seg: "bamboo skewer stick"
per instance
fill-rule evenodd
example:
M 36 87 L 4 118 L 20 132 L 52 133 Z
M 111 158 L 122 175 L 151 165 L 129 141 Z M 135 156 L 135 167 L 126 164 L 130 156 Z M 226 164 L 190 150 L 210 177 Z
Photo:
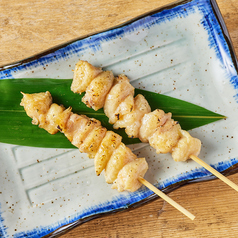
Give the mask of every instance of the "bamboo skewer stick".
M 155 193 L 160 197 L 163 199 L 178 210 L 192 220 L 194 220 L 195 216 L 188 211 L 184 208 L 169 197 L 164 193 L 158 189 L 146 180 L 144 178 L 140 177 L 137 179 L 144 185 Z
M 155 193 L 167 202 L 185 215 L 192 220 L 194 220 L 195 216 L 188 211 L 165 194 L 150 183 L 148 181 L 141 177 L 139 177 L 138 180 L 144 185 Z M 199 158 L 197 156 L 191 155 L 190 158 L 199 164 L 214 175 L 221 180 L 234 189 L 238 192 L 238 186 L 226 177 L 216 170 Z
M 185 215 L 192 220 L 194 220 L 195 216 L 188 211 L 165 194 L 150 183 L 148 181 L 141 177 L 139 177 L 138 180 L 145 186 L 151 190 L 167 202 Z M 226 177 L 216 170 L 202 160 L 196 156 L 194 155 L 190 155 L 190 158 L 199 164 L 214 175 L 221 180 L 234 189 L 238 192 L 238 186 Z
M 202 160 L 196 156 L 192 155 L 191 154 L 190 158 L 199 164 L 214 175 L 224 182 L 232 188 L 236 190 L 238 193 L 238 186 L 226 177 L 213 168 Z

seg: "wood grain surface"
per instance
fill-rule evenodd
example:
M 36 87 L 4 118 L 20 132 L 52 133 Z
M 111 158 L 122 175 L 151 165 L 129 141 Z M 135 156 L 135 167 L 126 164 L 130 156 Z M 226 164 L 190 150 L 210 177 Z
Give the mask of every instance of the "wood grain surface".
M 174 1 L 168 0 L 58 0 L 0 0 L 0 66 L 26 58 L 47 49 L 75 38 L 112 27 L 144 13 Z M 159 199 L 134 210 L 118 213 L 108 216 L 90 221 L 78 227 L 63 235 L 62 238 L 71 237 L 83 237 L 87 238 L 110 237 L 124 238 L 143 237 L 153 237 L 164 238 L 171 237 L 175 238 L 182 237 L 211 237 L 217 238 L 238 237 L 238 214 L 237 210 L 238 198 L 238 193 L 219 180 L 207 182 L 194 184 L 183 187 L 169 194 L 169 196 L 187 209 L 196 216 L 195 220 L 191 221 L 168 204 Z M 217 0 L 219 6 L 227 26 L 237 55 L 238 51 L 238 0 Z M 228 177 L 238 185 L 238 174 Z

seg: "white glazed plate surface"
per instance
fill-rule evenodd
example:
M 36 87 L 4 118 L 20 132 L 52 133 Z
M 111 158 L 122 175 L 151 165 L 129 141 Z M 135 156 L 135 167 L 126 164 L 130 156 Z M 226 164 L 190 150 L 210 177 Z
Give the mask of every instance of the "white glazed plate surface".
M 200 158 L 220 171 L 231 171 L 236 168 L 238 151 L 237 143 L 238 131 L 237 113 L 238 97 L 237 63 L 222 19 L 214 1 L 204 0 L 192 0 L 179 2 L 155 11 L 116 28 L 71 42 L 28 59 L 0 68 L 0 78 L 73 78 L 72 70 L 79 59 L 87 60 L 91 64 L 112 70 L 115 75 L 123 73 L 129 77 L 134 87 L 156 92 L 191 102 L 228 117 L 225 119 L 190 131 L 191 135 L 198 138 L 202 141 L 202 149 Z M 75 225 L 86 221 L 99 215 L 121 210 L 146 202 L 154 198 L 151 191 L 144 187 L 134 193 L 119 193 L 111 188 L 105 181 L 103 175 L 96 177 L 93 162 L 75 149 L 53 149 L 26 147 L 0 143 L 0 237 L 37 237 L 47 235 L 64 226 L 58 233 Z M 170 154 L 159 155 L 148 145 L 131 146 L 137 156 L 146 157 L 149 164 L 149 170 L 144 178 L 166 192 L 180 184 L 197 181 L 203 181 L 213 178 L 210 173 L 192 161 L 182 162 L 174 162 Z

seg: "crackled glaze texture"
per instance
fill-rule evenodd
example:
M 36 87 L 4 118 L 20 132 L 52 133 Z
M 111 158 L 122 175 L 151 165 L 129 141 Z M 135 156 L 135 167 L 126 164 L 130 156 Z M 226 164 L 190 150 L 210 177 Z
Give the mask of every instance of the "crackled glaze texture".
M 217 17 L 222 21 L 219 11 L 215 13 L 209 0 L 182 1 L 156 11 L 124 25 L 56 48 L 32 58 L 3 67 L 0 71 L 0 78 L 40 77 L 63 78 L 72 78 L 74 65 L 80 59 L 87 60 L 92 64 L 111 71 L 115 74 L 125 73 L 130 79 L 134 87 L 145 89 L 182 99 L 227 116 L 227 119 L 195 129 L 191 131 L 192 136 L 199 138 L 203 144 L 200 158 L 213 166 L 221 172 L 231 168 L 238 163 L 238 149 L 236 142 L 238 135 L 237 111 L 238 103 L 238 97 L 237 64 L 229 42 L 225 40 L 226 28 L 222 29 Z M 25 147 L 5 144 L 0 144 L 0 235 L 4 237 L 25 237 L 37 237 L 49 234 L 63 226 L 59 233 L 63 230 L 99 215 L 124 209 L 150 200 L 153 193 L 144 187 L 134 193 L 119 193 L 106 184 L 103 176 L 96 177 L 94 170 L 93 160 L 89 160 L 84 154 L 80 154 L 77 150 L 52 149 Z M 139 157 L 146 157 L 149 164 L 149 169 L 145 177 L 149 181 L 161 189 L 168 190 L 174 186 L 192 181 L 200 181 L 210 179 L 210 174 L 192 161 L 182 162 L 174 162 L 170 155 L 157 155 L 153 149 L 146 144 L 131 146 Z

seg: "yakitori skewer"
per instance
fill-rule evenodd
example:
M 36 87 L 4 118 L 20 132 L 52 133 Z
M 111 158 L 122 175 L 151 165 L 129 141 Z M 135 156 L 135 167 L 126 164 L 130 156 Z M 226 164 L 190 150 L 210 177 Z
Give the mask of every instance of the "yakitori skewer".
M 99 67 L 95 67 L 86 61 L 81 60 L 76 64 L 71 90 L 75 93 L 79 93 L 86 92 L 82 100 L 87 106 L 96 110 L 103 108 L 106 115 L 109 119 L 109 123 L 111 123 L 115 129 L 124 128 L 128 136 L 132 138 L 138 138 L 143 142 L 147 142 L 155 149 L 157 154 L 170 152 L 175 161 L 185 161 L 189 159 L 192 159 L 201 165 L 230 186 L 237 190 L 237 186 L 227 179 L 217 171 L 213 169 L 203 161 L 197 157 L 199 155 L 201 148 L 201 140 L 194 138 L 186 131 L 181 129 L 179 123 L 173 120 L 171 113 L 165 113 L 163 110 L 157 109 L 152 112 L 149 104 L 143 95 L 139 94 L 134 98 L 134 88 L 130 83 L 128 78 L 123 74 L 119 75 L 115 79 L 111 71 L 104 71 Z
M 94 159 L 96 174 L 99 175 L 104 170 L 105 179 L 108 184 L 112 183 L 112 188 L 116 189 L 120 192 L 125 191 L 133 192 L 140 188 L 142 183 L 191 219 L 193 220 L 196 217 L 182 207 L 143 178 L 143 177 L 148 169 L 148 165 L 145 158 L 137 158 L 135 154 L 121 142 L 121 136 L 101 126 L 101 122 L 93 118 L 89 118 L 84 115 L 79 115 L 72 112 L 71 108 L 65 109 L 62 105 L 58 105 L 52 102 L 52 95 L 48 92 L 29 94 L 22 93 L 23 97 L 20 105 L 23 106 L 28 116 L 32 118 L 32 124 L 37 125 L 52 134 L 54 134 L 60 131 L 68 138 L 70 142 L 78 148 L 80 152 L 87 153 L 88 157 Z

